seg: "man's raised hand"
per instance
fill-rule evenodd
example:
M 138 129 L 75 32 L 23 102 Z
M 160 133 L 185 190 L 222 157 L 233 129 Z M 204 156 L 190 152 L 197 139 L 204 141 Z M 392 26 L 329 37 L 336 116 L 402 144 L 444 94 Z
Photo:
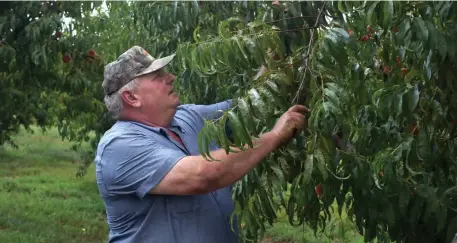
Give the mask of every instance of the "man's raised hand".
M 305 114 L 311 112 L 306 106 L 300 105 L 295 105 L 290 108 L 283 114 L 281 116 L 271 131 L 277 136 L 277 140 L 279 145 L 286 143 L 292 139 L 296 134 L 299 134 L 302 130 L 306 128 L 307 124 L 307 118 Z

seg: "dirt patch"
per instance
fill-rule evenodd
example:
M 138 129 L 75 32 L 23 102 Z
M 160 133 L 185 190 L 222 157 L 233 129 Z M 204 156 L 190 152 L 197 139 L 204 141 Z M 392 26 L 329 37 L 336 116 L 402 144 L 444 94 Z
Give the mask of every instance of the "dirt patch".
M 274 240 L 273 238 L 269 237 L 265 237 L 260 243 L 294 243 L 294 241 L 290 239 L 288 239 Z

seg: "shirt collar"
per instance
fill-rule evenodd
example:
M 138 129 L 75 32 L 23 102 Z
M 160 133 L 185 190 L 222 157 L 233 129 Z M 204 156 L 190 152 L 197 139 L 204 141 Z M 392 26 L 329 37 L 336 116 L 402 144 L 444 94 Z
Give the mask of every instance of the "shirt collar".
M 167 128 L 167 127 L 160 127 L 152 126 L 142 123 L 135 121 L 117 121 L 118 124 L 127 123 L 135 124 L 152 131 L 159 133 L 164 129 L 168 129 Z M 175 116 L 172 120 L 170 127 L 168 127 L 170 129 L 177 129 L 181 132 L 183 132 L 182 127 L 179 121 L 178 121 Z
M 170 127 L 172 128 L 176 128 L 181 132 L 182 132 L 182 128 L 180 123 L 176 118 L 176 116 L 174 116 L 172 120 L 171 125 Z

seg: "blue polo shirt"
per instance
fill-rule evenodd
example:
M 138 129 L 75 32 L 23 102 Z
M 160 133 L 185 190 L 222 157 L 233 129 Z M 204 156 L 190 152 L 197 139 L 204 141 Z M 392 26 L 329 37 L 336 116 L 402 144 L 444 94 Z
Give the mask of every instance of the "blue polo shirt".
M 157 185 L 179 160 L 185 156 L 199 154 L 197 139 L 199 131 L 204 126 L 204 119 L 213 119 L 218 117 L 218 110 L 227 110 L 231 105 L 231 100 L 209 105 L 180 105 L 172 122 L 171 129 L 180 136 L 185 146 L 183 147 L 169 136 L 164 128 L 148 126 L 137 122 L 127 121 L 117 121 L 103 136 L 98 145 L 95 159 L 97 184 L 101 196 L 104 200 L 109 228 L 109 242 L 124 243 L 130 242 L 141 243 L 232 243 L 239 242 L 237 220 L 231 217 L 234 210 L 230 187 L 223 188 L 207 194 L 183 196 L 175 195 L 153 195 L 148 193 L 153 187 Z M 210 149 L 219 149 L 213 145 Z

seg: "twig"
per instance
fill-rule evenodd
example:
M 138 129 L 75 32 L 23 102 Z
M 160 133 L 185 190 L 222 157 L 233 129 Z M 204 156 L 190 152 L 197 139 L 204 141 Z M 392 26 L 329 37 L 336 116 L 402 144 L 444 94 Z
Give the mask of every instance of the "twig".
M 296 17 L 291 17 L 283 18 L 276 20 L 268 22 L 265 22 L 266 25 L 270 24 L 284 20 L 294 19 L 299 18 L 312 18 L 316 16 L 294 16 Z M 236 33 L 244 31 L 249 29 L 249 27 L 238 30 L 230 31 L 230 33 L 236 34 Z M 286 31 L 294 31 L 292 30 L 283 30 Z M 300 30 L 301 28 L 297 29 L 295 30 Z M 280 32 L 284 32 L 282 31 L 277 31 Z M 314 29 L 316 27 L 315 25 Z M 319 16 L 318 17 L 319 19 Z
M 309 54 L 307 54 L 307 55 L 291 63 L 286 65 L 286 68 L 293 66 L 293 65 L 302 60 L 309 57 Z
M 298 102 L 298 98 L 303 88 L 304 83 L 306 75 L 306 70 L 308 70 L 308 60 L 309 60 L 308 58 L 305 62 L 304 73 L 303 77 L 301 81 L 297 92 L 292 102 L 293 103 L 297 104 Z M 310 44 L 309 42 L 308 51 L 306 57 L 309 57 L 311 49 L 313 49 L 311 47 L 313 44 L 314 33 L 314 29 L 311 29 Z M 314 23 L 314 28 L 316 28 L 319 22 L 320 17 L 324 10 L 327 2 L 324 2 L 324 3 L 317 17 L 315 24 Z
M 301 30 L 305 30 L 316 29 L 320 27 L 318 26 L 315 26 L 311 27 L 306 27 L 293 29 L 281 30 L 272 30 L 269 32 L 264 32 L 262 31 L 258 33 L 245 34 L 241 35 L 244 37 L 248 37 L 257 35 L 259 36 L 263 34 L 273 34 L 285 32 L 289 32 Z M 214 43 L 221 42 L 228 38 L 226 38 L 217 37 L 204 41 L 198 42 L 190 44 L 187 44 L 187 46 L 194 46 L 204 44 Z
M 293 17 L 289 17 L 276 20 L 268 22 L 264 22 L 267 24 L 278 22 L 283 20 L 287 20 L 299 18 L 313 18 L 317 16 L 295 16 Z
M 314 26 L 312 27 L 306 27 L 293 29 L 283 30 L 279 30 L 275 31 L 276 33 L 285 32 L 289 32 L 301 30 L 313 30 L 319 28 L 319 26 Z

